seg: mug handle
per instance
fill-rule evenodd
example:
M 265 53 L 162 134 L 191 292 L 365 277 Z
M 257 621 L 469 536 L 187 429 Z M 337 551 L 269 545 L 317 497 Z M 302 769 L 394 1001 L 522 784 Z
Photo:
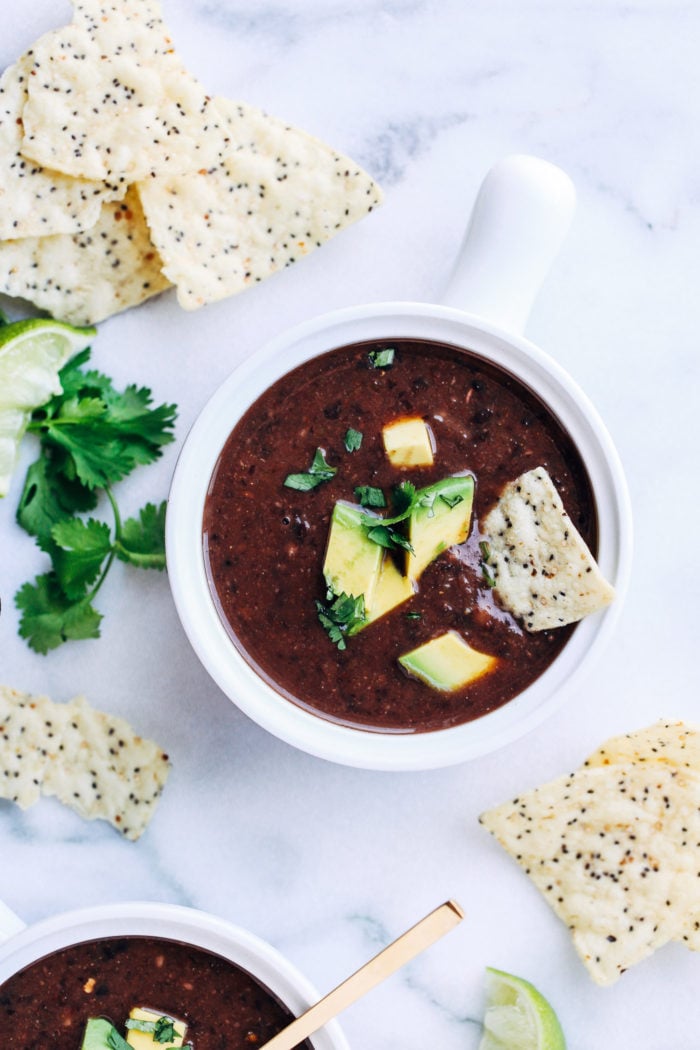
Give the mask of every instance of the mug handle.
M 516 333 L 522 333 L 535 298 L 566 236 L 574 215 L 576 194 L 572 181 L 561 169 L 548 162 L 533 156 L 514 154 L 498 162 L 488 173 L 478 194 L 456 266 L 442 301 Z
M 25 928 L 26 924 L 0 899 L 0 944 Z

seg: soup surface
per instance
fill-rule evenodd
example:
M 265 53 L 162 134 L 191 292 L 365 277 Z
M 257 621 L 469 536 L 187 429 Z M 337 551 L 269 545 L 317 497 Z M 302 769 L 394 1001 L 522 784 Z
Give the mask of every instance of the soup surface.
M 289 1011 L 253 977 L 229 961 L 213 953 L 175 941 L 142 937 L 121 937 L 81 943 L 52 953 L 11 977 L 0 986 L 0 1025 L 2 1050 L 79 1050 L 87 1018 L 106 1017 L 124 1035 L 124 1023 L 133 1007 L 142 1006 L 187 1022 L 185 1045 L 191 1042 L 195 1050 L 245 1050 L 262 1045 L 293 1019 Z M 311 1050 L 310 1042 L 302 1045 Z
M 566 643 L 573 627 L 528 634 L 497 602 L 484 569 L 479 522 L 497 500 L 504 485 L 535 466 L 548 470 L 575 525 L 595 552 L 596 524 L 593 496 L 585 469 L 573 442 L 543 403 L 514 377 L 473 354 L 446 345 L 409 340 L 343 346 L 297 368 L 271 386 L 243 416 L 228 439 L 212 477 L 203 520 L 204 552 L 212 590 L 231 639 L 257 671 L 288 699 L 324 717 L 348 725 L 384 731 L 411 732 L 434 730 L 469 721 L 506 703 L 541 675 Z M 348 639 L 345 650 L 334 645 L 319 620 L 316 603 L 326 597 L 323 566 L 330 519 L 336 501 L 357 502 L 356 487 L 373 486 L 389 495 L 396 484 L 409 479 L 418 489 L 449 476 L 468 473 L 476 479 L 470 534 L 464 542 L 447 550 L 422 573 L 416 595 Z M 475 649 L 499 658 L 495 669 L 459 691 L 443 692 L 405 675 L 397 658 L 445 631 L 455 631 Z M 429 425 L 435 457 L 430 467 L 397 468 L 388 460 L 381 428 L 402 417 L 420 417 Z M 284 486 L 288 474 L 307 470 L 318 448 L 336 474 L 307 492 Z M 361 444 L 348 452 L 348 431 L 361 435 Z M 393 350 L 389 366 L 376 366 L 386 348 Z

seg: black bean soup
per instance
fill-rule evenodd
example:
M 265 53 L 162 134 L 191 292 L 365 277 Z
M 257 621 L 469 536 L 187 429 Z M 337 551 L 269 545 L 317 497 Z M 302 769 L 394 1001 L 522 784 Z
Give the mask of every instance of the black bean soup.
M 185 1045 L 192 1044 L 193 1050 L 247 1050 L 262 1045 L 294 1018 L 289 1011 L 250 974 L 219 955 L 172 940 L 129 936 L 80 943 L 57 951 L 23 969 L 0 985 L 0 1044 L 3 1050 L 79 1050 L 87 1018 L 102 1017 L 112 1022 L 122 1036 L 126 1035 L 124 1023 L 133 1007 L 141 1006 L 186 1022 Z M 310 1042 L 300 1045 L 312 1050 Z
M 540 399 L 511 375 L 471 353 L 448 345 L 402 340 L 344 346 L 300 366 L 275 383 L 249 408 L 229 437 L 212 476 L 203 519 L 204 552 L 211 588 L 230 638 L 261 675 L 288 699 L 330 720 L 371 730 L 405 732 L 436 730 L 469 721 L 505 704 L 540 676 L 566 644 L 573 627 L 528 634 L 497 602 L 483 568 L 479 522 L 496 502 L 504 485 L 526 471 L 541 465 L 549 472 L 571 517 L 593 552 L 596 548 L 596 519 L 593 495 L 584 465 L 570 437 Z M 319 620 L 316 603 L 324 599 L 323 563 L 331 513 L 336 500 L 355 501 L 355 486 L 373 486 L 386 492 L 406 477 L 418 487 L 467 471 L 476 478 L 471 530 L 466 542 L 447 550 L 422 573 L 417 594 L 347 640 L 344 651 L 332 643 Z M 473 648 L 500 658 L 494 670 L 454 693 L 441 692 L 405 675 L 396 658 L 447 630 L 457 631 Z M 401 417 L 422 417 L 432 432 L 435 450 L 433 466 L 398 470 L 388 460 L 382 438 L 382 426 Z M 303 492 L 284 487 L 287 474 L 306 470 L 319 447 L 336 474 L 312 490 Z M 349 429 L 362 435 L 360 447 L 348 452 L 346 442 Z M 385 348 L 394 350 L 390 365 L 377 367 Z

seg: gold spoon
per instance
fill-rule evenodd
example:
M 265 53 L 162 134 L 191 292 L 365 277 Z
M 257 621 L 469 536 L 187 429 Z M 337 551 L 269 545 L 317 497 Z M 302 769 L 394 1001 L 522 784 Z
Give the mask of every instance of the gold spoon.
M 465 916 L 459 904 L 450 900 L 435 909 L 365 964 L 358 970 L 262 1046 L 259 1050 L 293 1050 L 304 1040 L 349 1006 L 456 926 Z

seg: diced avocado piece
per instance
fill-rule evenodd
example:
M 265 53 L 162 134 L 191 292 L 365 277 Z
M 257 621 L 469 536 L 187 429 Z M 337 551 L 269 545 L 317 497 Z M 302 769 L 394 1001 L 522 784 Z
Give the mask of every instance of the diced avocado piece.
M 385 555 L 381 568 L 370 609 L 364 626 L 374 621 L 413 596 L 415 592 L 414 584 L 409 578 L 401 573 L 392 559 L 389 555 Z
M 110 1021 L 103 1018 L 91 1018 L 87 1020 L 80 1050 L 110 1050 L 118 1045 L 121 1037 Z
M 407 555 L 407 575 L 414 581 L 418 579 L 427 566 L 445 550 L 466 540 L 469 532 L 474 490 L 474 478 L 468 475 L 448 477 L 418 491 L 415 507 L 410 516 L 408 526 L 408 538 L 414 552 Z
M 498 658 L 476 651 L 454 631 L 450 631 L 429 641 L 399 658 L 399 663 L 410 676 L 418 679 L 434 689 L 445 692 L 451 692 L 461 688 L 492 670 L 497 662 Z
M 337 502 L 333 508 L 323 570 L 328 587 L 337 595 L 345 593 L 354 597 L 364 596 L 365 609 L 370 609 L 382 562 L 383 549 L 368 538 L 363 524 L 367 519 L 366 513 L 349 503 Z
M 127 1045 L 138 1050 L 153 1050 L 157 1047 L 161 1050 L 172 1050 L 183 1046 L 187 1026 L 185 1022 L 151 1009 L 142 1007 L 135 1007 L 130 1011 L 129 1020 L 127 1024 Z
M 355 633 L 413 595 L 415 589 L 411 580 L 400 572 L 393 560 L 382 547 L 368 538 L 366 524 L 369 518 L 366 512 L 348 503 L 337 502 L 333 510 L 323 570 L 326 583 L 336 595 L 345 594 L 364 597 L 365 620 L 353 628 L 351 633 Z M 377 523 L 382 521 L 378 516 Z
M 433 465 L 433 441 L 430 429 L 427 423 L 421 417 L 401 418 L 384 426 L 382 433 L 385 450 L 392 465 L 397 467 L 428 466 Z

